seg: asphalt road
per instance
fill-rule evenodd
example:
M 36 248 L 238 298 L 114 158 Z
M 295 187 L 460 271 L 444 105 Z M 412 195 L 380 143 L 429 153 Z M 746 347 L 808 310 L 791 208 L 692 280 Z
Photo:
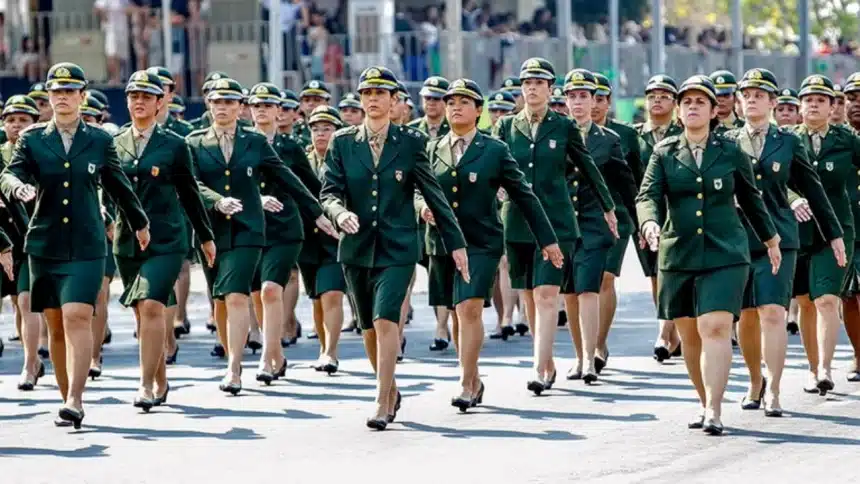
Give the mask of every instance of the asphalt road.
M 631 251 L 619 285 L 619 311 L 610 338 L 611 357 L 598 385 L 560 380 L 552 390 L 537 398 L 525 389 L 531 373 L 532 339 L 518 336 L 507 342 L 486 341 L 480 370 L 486 386 L 484 406 L 462 415 L 448 403 L 458 390 L 458 372 L 454 352 L 430 353 L 434 319 L 426 303 L 426 279 L 420 270 L 414 323 L 407 327 L 407 359 L 396 370 L 404 401 L 396 423 L 383 433 L 367 430 L 363 421 L 372 411 L 376 385 L 358 337 L 350 333 L 341 340 L 341 372 L 331 378 L 309 369 L 318 352 L 317 342 L 305 339 L 287 350 L 290 365 L 287 379 L 263 388 L 253 379 L 257 358 L 246 352 L 244 390 L 238 397 L 227 397 L 217 389 L 226 364 L 207 355 L 215 339 L 203 329 L 208 310 L 201 274 L 195 272 L 191 305 L 193 333 L 180 341 L 179 363 L 169 370 L 172 386 L 168 405 L 145 415 L 131 406 L 138 385 L 137 350 L 131 315 L 114 302 L 109 317 L 115 341 L 105 349 L 104 378 L 88 384 L 85 400 L 87 416 L 80 432 L 52 426 L 60 401 L 51 370 L 33 393 L 16 391 L 23 353 L 18 344 L 8 343 L 0 364 L 0 484 L 85 483 L 257 482 L 275 480 L 296 483 L 435 483 L 439 482 L 552 483 L 725 482 L 730 479 L 832 483 L 856 482 L 860 429 L 860 385 L 846 383 L 843 373 L 852 352 L 843 334 L 837 351 L 836 390 L 826 398 L 802 393 L 805 363 L 799 337 L 790 337 L 788 368 L 783 381 L 782 403 L 788 414 L 782 419 L 765 419 L 761 411 L 742 411 L 739 406 L 748 382 L 737 354 L 725 402 L 726 435 L 716 438 L 685 428 L 698 406 L 682 362 L 675 359 L 661 365 L 650 358 L 656 324 L 648 286 Z M 560 377 L 571 364 L 573 353 L 566 329 L 561 329 L 555 345 Z M 11 313 L 7 306 L 0 317 L 0 335 L 11 335 Z M 303 296 L 297 313 L 308 329 L 311 319 L 309 302 Z M 489 308 L 484 315 L 488 331 L 495 323 L 495 313 Z

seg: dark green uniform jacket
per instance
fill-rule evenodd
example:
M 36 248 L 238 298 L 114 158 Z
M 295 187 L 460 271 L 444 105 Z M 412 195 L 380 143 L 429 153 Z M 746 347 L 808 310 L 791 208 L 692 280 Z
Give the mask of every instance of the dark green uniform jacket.
M 427 120 L 426 116 L 414 120 L 408 123 L 407 126 L 415 129 L 421 132 L 427 136 L 430 137 L 429 128 L 429 123 Z M 450 130 L 450 126 L 446 118 L 443 118 L 437 132 L 436 137 L 441 137 L 447 134 Z
M 500 257 L 504 251 L 503 228 L 498 216 L 497 192 L 500 187 L 505 189 L 508 198 L 522 210 L 532 232 L 536 234 L 536 243 L 540 248 L 557 242 L 553 229 L 537 198 L 528 185 L 506 145 L 498 140 L 477 132 L 474 138 L 458 163 L 452 157 L 450 134 L 429 142 L 427 151 L 436 176 L 457 218 L 466 240 L 470 252 L 484 253 Z M 428 225 L 426 238 L 428 255 L 447 255 L 438 228 Z M 426 205 L 422 198 L 417 205 L 418 213 Z
M 307 239 L 303 247 L 299 258 L 299 262 L 317 265 L 335 263 L 337 262 L 338 240 L 319 230 L 314 221 L 306 220 Z M 306 153 L 306 162 L 314 178 L 308 181 L 307 186 L 313 193 L 320 194 L 324 175 L 325 158 L 318 155 L 311 146 Z
M 619 236 L 623 238 L 629 237 L 638 225 L 634 223 L 635 215 L 635 199 L 638 189 L 631 170 L 623 158 L 620 139 L 615 133 L 592 122 L 585 141 L 592 158 L 602 174 L 609 188 L 616 208 Z M 591 182 L 579 171 L 575 171 L 570 191 L 578 223 L 583 235 L 583 248 L 588 249 L 606 248 L 612 246 L 616 240 L 605 220 L 599 198 Z
M 132 128 L 123 129 L 114 137 L 120 162 L 149 218 L 151 240 L 146 254 L 157 255 L 188 252 L 190 248 L 183 218 L 187 215 L 201 243 L 214 240 L 209 218 L 204 207 L 193 171 L 190 153 L 184 139 L 174 132 L 156 124 L 140 158 L 136 154 Z M 140 258 L 142 254 L 133 231 L 120 219 L 117 224 L 113 250 L 114 254 L 127 258 Z
M 419 190 L 433 214 L 448 252 L 466 247 L 465 240 L 452 211 L 431 168 L 425 149 L 425 137 L 415 129 L 390 124 L 378 165 L 375 166 L 364 126 L 354 126 L 338 130 L 327 152 L 321 199 L 327 213 L 334 222 L 343 212 L 350 211 L 357 215 L 360 227 L 358 234 L 344 236 L 340 242 L 338 257 L 341 263 L 369 268 L 416 264 L 422 256 L 414 209 L 415 189 Z
M 608 119 L 605 125 L 605 127 L 616 133 L 620 137 L 622 153 L 634 177 L 637 189 L 641 184 L 645 169 L 640 149 L 638 132 L 632 126 L 614 119 Z
M 808 128 L 803 124 L 791 128 L 800 138 L 806 148 L 814 169 L 818 174 L 837 219 L 841 225 L 846 247 L 856 242 L 853 209 L 851 202 L 853 191 L 860 189 L 860 185 L 849 185 L 860 168 L 860 140 L 851 129 L 841 125 L 831 125 L 825 137 L 822 141 L 820 152 L 815 155 Z M 820 220 L 819 215 L 814 212 L 815 221 L 800 224 L 800 242 L 802 247 L 811 248 L 819 248 L 832 238 L 832 231 L 826 232 L 827 221 Z M 794 199 L 790 196 L 789 203 Z
M 764 202 L 781 239 L 780 245 L 782 249 L 800 249 L 800 241 L 797 221 L 789 203 L 787 189 L 789 187 L 807 198 L 813 211 L 819 221 L 828 241 L 842 236 L 843 232 L 831 206 L 817 173 L 810 163 L 806 147 L 798 136 L 787 130 L 770 124 L 760 158 L 751 158 L 757 188 L 761 191 Z M 724 136 L 737 142 L 740 147 L 752 147 L 747 128 L 740 128 L 726 132 Z M 756 235 L 748 219 L 744 217 L 751 251 L 758 253 L 767 249 Z
M 70 151 L 66 154 L 61 137 L 53 121 L 34 124 L 23 132 L 14 150 L 11 163 L 0 178 L 0 189 L 7 198 L 12 198 L 16 189 L 28 180 L 33 180 L 38 192 L 34 211 L 26 238 L 24 250 L 29 256 L 63 261 L 90 260 L 108 256 L 107 245 L 98 191 L 100 184 L 118 205 L 125 224 L 135 231 L 145 228 L 149 222 L 143 209 L 120 165 L 112 136 L 100 128 L 88 125 L 81 120 L 76 132 Z
M 272 146 L 282 162 L 300 181 L 305 188 L 302 192 L 292 193 L 284 190 L 266 173 L 261 174 L 260 194 L 272 196 L 279 200 L 284 206 L 283 210 L 275 213 L 266 211 L 266 246 L 272 246 L 300 242 L 307 239 L 307 234 L 302 225 L 307 224 L 316 230 L 316 217 L 308 218 L 318 213 L 314 208 L 319 206 L 318 198 L 320 184 L 309 164 L 305 154 L 295 140 L 287 135 L 277 134 L 272 142 Z M 303 219 L 302 214 L 307 215 Z
M 637 208 L 640 225 L 650 221 L 658 221 L 663 205 L 668 207 L 666 219 L 662 226 L 658 257 L 659 269 L 667 271 L 702 271 L 750 262 L 749 242 L 735 200 L 744 210 L 759 239 L 765 241 L 774 237 L 776 231 L 754 181 L 750 159 L 735 142 L 712 132 L 702 157 L 701 169 L 698 167 L 683 135 L 669 137 L 656 146 L 647 167 L 644 181 L 637 198 Z
M 494 130 L 494 136 L 506 143 L 530 186 L 541 202 L 543 208 L 550 220 L 559 241 L 575 241 L 581 236 L 569 191 L 573 176 L 579 170 L 594 187 L 596 195 L 603 211 L 607 212 L 615 208 L 612 197 L 600 172 L 587 150 L 575 122 L 550 110 L 546 114 L 538 129 L 536 139 L 532 141 L 530 128 L 525 109 L 518 114 L 506 116 L 500 119 Z M 502 211 L 506 242 L 531 243 L 535 238 L 530 231 L 521 211 L 509 201 L 504 201 Z
M 238 247 L 263 247 L 265 243 L 265 219 L 261 202 L 260 185 L 263 176 L 267 177 L 265 184 L 274 183 L 289 194 L 306 199 L 313 198 L 301 182 L 283 163 L 265 137 L 253 128 L 237 127 L 231 160 L 225 160 L 213 127 L 192 132 L 187 138 L 204 202 L 209 209 L 215 235 L 215 241 L 219 251 L 226 251 Z M 232 197 L 242 201 L 243 211 L 232 215 L 225 215 L 214 210 L 215 204 L 224 197 Z M 323 213 L 320 205 L 310 203 L 299 206 L 308 206 L 311 212 L 310 217 L 316 218 Z
M 203 115 L 189 122 L 192 126 L 194 130 L 204 129 L 209 128 L 212 124 L 212 117 L 208 109 Z M 243 119 L 239 119 L 236 124 L 240 127 L 252 127 L 253 123 L 247 120 Z

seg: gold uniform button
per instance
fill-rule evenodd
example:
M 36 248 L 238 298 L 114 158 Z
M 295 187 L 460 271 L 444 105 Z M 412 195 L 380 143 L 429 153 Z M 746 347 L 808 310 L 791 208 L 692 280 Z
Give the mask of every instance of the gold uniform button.
M 136 182 L 138 182 L 138 178 L 136 175 L 134 178 L 133 176 L 133 181 Z
M 458 191 L 458 187 L 454 186 L 453 188 L 452 186 L 452 192 L 456 193 Z
M 452 207 L 454 208 L 458 208 L 459 204 L 456 201 L 452 203 Z
M 139 162 L 136 160 L 133 162 L 133 165 L 137 166 Z
M 534 149 L 535 145 L 533 143 L 531 144 L 530 145 L 530 149 Z
M 758 174 L 757 176 L 756 174 L 756 179 L 759 180 L 763 179 L 762 178 L 762 175 Z
M 703 233 L 703 229 L 702 228 L 698 228 L 697 230 L 697 234 L 701 234 L 700 235 Z
M 815 161 L 814 163 L 813 161 L 813 166 L 817 167 L 819 163 L 817 162 L 819 161 Z
M 579 214 L 579 212 L 577 211 L 575 211 L 575 216 L 578 216 Z
M 377 221 L 373 221 L 372 224 L 373 227 L 376 227 L 377 225 Z
M 265 188 L 265 182 L 261 182 L 260 184 L 260 188 Z
M 375 190 L 372 191 L 372 196 L 375 197 L 377 196 L 377 191 Z
M 63 219 L 63 223 L 68 223 L 69 221 L 68 217 L 64 217 Z
M 230 170 L 225 170 L 225 176 L 230 176 L 230 172 L 231 174 Z
M 450 173 L 452 177 L 456 177 L 457 173 L 456 171 L 451 171 L 451 173 Z
M 701 217 L 702 215 L 702 211 L 696 211 L 696 215 L 697 217 Z
M 703 182 L 702 181 L 702 178 L 701 177 L 697 177 L 696 181 L 699 183 Z
M 703 200 L 703 195 L 702 193 L 698 193 L 697 196 L 697 198 L 701 200 L 702 198 Z
M 574 187 L 578 187 L 578 181 L 574 181 L 573 184 Z
M 67 181 L 63 183 L 64 187 L 68 188 L 69 186 L 69 182 Z
M 531 168 L 534 166 L 533 163 L 529 163 L 528 167 Z
M 376 174 L 374 174 L 373 176 L 372 174 L 372 179 L 375 180 L 379 179 L 378 178 Z
M 318 233 L 319 232 L 319 228 L 314 228 L 314 233 Z
M 225 188 L 226 191 L 229 191 L 230 190 L 230 186 L 228 185 L 226 185 Z
M 377 209 L 377 206 L 373 205 L 375 206 L 372 206 L 372 211 L 374 211 L 374 213 Z
M 578 167 L 575 167 L 575 170 L 573 171 L 578 172 L 580 171 Z
M 753 157 L 752 162 L 753 165 L 757 164 L 758 160 L 754 158 Z
M 226 218 L 228 220 L 232 219 L 231 218 L 231 217 L 230 215 L 226 215 L 225 219 Z
M 62 201 L 63 205 L 68 205 L 69 202 L 68 199 L 65 199 Z
M 69 168 L 70 167 L 70 163 L 66 162 L 64 165 L 65 168 Z
M 575 202 L 578 201 L 578 197 L 576 196 L 575 196 L 571 199 Z

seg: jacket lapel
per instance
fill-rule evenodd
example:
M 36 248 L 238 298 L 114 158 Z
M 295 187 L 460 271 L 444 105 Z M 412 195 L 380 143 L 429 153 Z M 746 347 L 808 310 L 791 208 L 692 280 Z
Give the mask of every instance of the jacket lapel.
M 137 159 L 136 151 L 134 147 L 132 129 L 128 128 L 113 139 L 121 155 L 121 158 L 129 157 L 132 159 Z
M 369 142 L 366 131 L 366 126 L 362 124 L 358 128 L 354 139 L 353 148 L 353 159 L 359 160 L 366 168 L 372 172 L 377 172 L 373 164 L 373 155 L 369 145 Z
M 722 153 L 722 146 L 720 142 L 716 140 L 713 133 L 712 133 L 708 140 L 702 157 L 702 161 L 700 171 L 701 173 L 705 173 L 716 161 Z
M 544 119 L 539 126 L 534 142 L 536 144 L 555 130 L 558 125 L 559 115 L 552 110 L 548 110 L 547 114 L 546 114 Z
M 527 139 L 531 140 L 532 138 L 531 131 L 525 110 L 522 110 L 517 114 L 512 122 L 515 128 L 521 132 Z
M 437 161 L 451 168 L 455 168 L 455 165 L 451 155 L 451 136 L 447 134 L 440 138 L 439 138 L 435 145 L 434 154 L 434 161 Z
M 761 159 L 767 159 L 772 154 L 780 149 L 783 144 L 783 137 L 780 133 L 777 126 L 771 125 L 768 131 L 762 153 Z
M 437 135 L 440 136 L 447 134 L 450 132 L 450 127 L 448 123 L 447 118 L 443 117 L 442 121 L 439 128 Z
M 475 136 L 463 155 L 458 164 L 461 167 L 466 165 L 479 159 L 485 148 L 485 144 L 484 135 L 479 132 L 476 132 Z
M 828 152 L 834 148 L 837 144 L 837 135 L 834 129 L 829 128 L 827 133 L 825 137 L 822 141 L 820 151 L 818 157 L 820 160 L 827 156 Z
M 213 127 L 210 126 L 207 131 L 202 137 L 201 144 L 205 151 L 216 161 L 222 165 L 226 166 L 227 164 L 220 147 Z
M 92 141 L 88 131 L 92 128 L 86 123 L 81 120 L 74 136 L 72 144 L 69 151 L 68 157 L 69 161 L 73 159 L 78 155 L 85 151 Z
M 149 140 L 146 145 L 140 157 L 142 159 L 148 155 L 158 150 L 159 147 L 165 142 L 166 138 L 164 135 L 162 127 L 156 124 L 151 135 Z
M 695 159 L 692 154 L 691 150 L 685 137 L 682 135 L 675 151 L 675 157 L 683 167 L 684 166 L 696 174 L 701 174 L 701 172 L 697 166 Z
M 401 133 L 399 127 L 393 124 L 389 124 L 388 132 L 378 165 L 378 171 L 383 171 L 385 167 L 395 159 L 399 150 Z
M 55 122 L 51 119 L 42 134 L 43 139 L 47 147 L 57 155 L 60 159 L 68 159 L 59 131 L 56 126 Z
M 587 134 L 587 138 L 584 140 L 589 151 L 594 152 L 597 148 L 601 147 L 605 139 L 604 133 L 602 132 L 597 124 L 592 122 L 592 124 Z

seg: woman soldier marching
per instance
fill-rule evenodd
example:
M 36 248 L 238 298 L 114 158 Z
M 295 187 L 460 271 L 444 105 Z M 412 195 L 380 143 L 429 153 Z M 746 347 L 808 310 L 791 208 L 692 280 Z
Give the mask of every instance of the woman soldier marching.
M 29 267 L 26 255 L 23 250 L 24 238 L 27 228 L 28 215 L 32 212 L 32 204 L 25 206 L 17 202 L 3 207 L 0 216 L 0 229 L 13 239 L 14 246 L 12 253 L 15 265 L 15 278 L 11 279 L 3 275 L 2 296 L 11 295 L 16 308 L 16 315 L 20 315 L 21 319 L 20 337 L 24 351 L 24 364 L 17 388 L 22 391 L 33 390 L 40 377 L 44 376 L 45 367 L 38 353 L 41 328 L 41 315 L 30 311 Z M 2 112 L 2 121 L 7 140 L 0 148 L 4 168 L 11 162 L 13 150 L 22 131 L 37 121 L 39 112 L 36 102 L 27 96 L 18 95 L 7 99 Z
M 760 240 L 766 241 L 772 273 L 777 273 L 781 262 L 780 240 L 754 181 L 750 160 L 735 143 L 715 134 L 717 103 L 714 84 L 706 76 L 692 76 L 679 88 L 679 117 L 684 127 L 682 135 L 669 137 L 657 145 L 648 164 L 637 202 L 641 231 L 651 249 L 659 252 L 658 314 L 660 319 L 674 321 L 681 335 L 687 369 L 703 407 L 702 412 L 687 426 L 714 435 L 722 434 L 721 403 L 728 380 L 732 354 L 731 337 L 733 318 L 740 315 L 744 287 L 749 271 L 750 258 L 747 236 L 735 203 L 743 209 Z M 667 211 L 665 218 L 661 214 L 665 207 Z
M 141 249 L 146 250 L 150 237 L 147 218 L 127 178 L 120 167 L 112 137 L 102 130 L 82 122 L 79 109 L 84 99 L 86 80 L 83 69 L 72 63 L 59 63 L 49 70 L 46 82 L 54 112 L 51 122 L 34 125 L 21 136 L 13 152 L 12 162 L 0 177 L 0 187 L 7 199 L 13 198 L 25 202 L 37 199 L 24 250 L 29 255 L 31 310 L 44 313 L 50 332 L 51 355 L 59 388 L 64 402 L 59 412 L 59 425 L 69 422 L 79 429 L 84 416 L 82 397 L 94 344 L 91 327 L 94 307 L 102 282 L 106 253 L 105 231 L 98 194 L 100 184 L 118 205 L 125 222 L 135 234 Z
M 860 382 L 860 253 L 857 249 L 858 242 L 855 236 L 855 249 L 852 261 L 852 274 L 851 283 L 847 292 L 843 296 L 843 316 L 846 332 L 853 348 L 853 358 L 848 370 L 846 377 L 849 382 Z M 855 135 L 860 136 L 860 71 L 847 77 L 843 90 L 846 96 L 846 116 L 848 125 Z M 852 171 L 852 179 L 849 185 L 851 203 L 855 228 L 860 226 L 860 170 Z
M 256 378 L 260 382 L 267 384 L 285 375 L 287 362 L 280 345 L 284 315 L 284 289 L 297 262 L 304 240 L 309 240 L 308 234 L 302 227 L 301 211 L 312 218 L 318 203 L 313 192 L 306 189 L 295 191 L 285 191 L 264 173 L 260 185 L 265 215 L 265 244 L 252 284 L 254 305 L 257 319 L 262 322 L 264 336 L 262 353 Z M 300 146 L 287 135 L 278 134 L 276 124 L 282 101 L 279 89 L 272 83 L 259 83 L 252 88 L 249 103 L 256 129 L 264 135 L 281 160 L 299 179 L 306 186 L 315 179 Z
M 564 87 L 567 105 L 593 159 L 607 183 L 614 201 L 619 224 L 617 234 L 607 227 L 597 195 L 589 184 L 576 171 L 572 178 L 571 197 L 582 236 L 577 247 L 572 266 L 573 276 L 572 284 L 562 290 L 571 334 L 577 354 L 577 363 L 567 374 L 568 380 L 583 379 L 588 385 L 597 380 L 599 362 L 601 371 L 605 364 L 606 354 L 598 358 L 595 353 L 600 332 L 601 320 L 600 290 L 606 272 L 619 274 L 627 241 L 635 228 L 635 199 L 638 189 L 631 170 L 624 159 L 619 135 L 592 122 L 592 111 L 597 84 L 594 74 L 584 69 L 575 69 L 567 74 Z
M 532 58 L 523 63 L 520 74 L 526 106 L 519 114 L 501 119 L 495 128 L 494 135 L 506 143 L 549 217 L 557 236 L 567 265 L 564 271 L 552 265 L 536 244 L 521 211 L 507 200 L 503 203 L 502 211 L 512 287 L 524 290 L 527 317 L 535 329 L 534 346 L 534 362 L 535 378 L 528 382 L 527 388 L 537 395 L 553 386 L 557 373 L 553 357 L 553 347 L 558 319 L 558 294 L 563 285 L 566 289 L 573 283 L 572 262 L 580 232 L 569 192 L 569 181 L 574 174 L 581 171 L 586 182 L 593 185 L 598 202 L 611 232 L 617 234 L 617 223 L 613 199 L 599 170 L 591 157 L 573 120 L 559 115 L 548 108 L 552 84 L 555 78 L 554 68 L 546 59 Z
M 786 358 L 787 336 L 784 325 L 791 294 L 799 244 L 797 222 L 787 200 L 787 186 L 791 186 L 808 199 L 826 237 L 838 258 L 845 258 L 841 228 L 825 193 L 818 175 L 809 162 L 806 147 L 798 136 L 770 124 L 771 113 L 776 102 L 778 87 L 774 74 L 765 69 L 751 69 L 744 75 L 739 85 L 740 96 L 746 118 L 746 126 L 726 132 L 725 136 L 734 140 L 751 159 L 757 187 L 761 190 L 765 205 L 781 238 L 782 263 L 777 274 L 773 274 L 766 248 L 757 237 L 747 218 L 742 219 L 747 229 L 751 258 L 750 272 L 745 291 L 743 309 L 738 326 L 738 335 L 742 354 L 750 373 L 750 388 L 741 405 L 744 410 L 756 410 L 764 406 L 766 417 L 777 417 L 783 415 L 779 400 L 780 382 Z M 768 378 L 762 378 L 762 355 L 767 368 Z
M 397 92 L 397 80 L 389 68 L 371 67 L 361 73 L 358 89 L 366 116 L 364 124 L 339 130 L 327 151 L 321 199 L 329 215 L 346 234 L 340 241 L 338 254 L 348 286 L 355 302 L 368 356 L 377 375 L 376 411 L 365 423 L 370 429 L 384 430 L 395 418 L 401 402 L 394 378 L 399 339 L 398 319 L 420 254 L 413 201 L 418 188 L 434 215 L 445 244 L 463 278 L 469 282 L 469 269 L 463 236 L 426 157 L 424 136 L 411 128 L 393 125 L 389 117 Z
M 776 107 L 773 116 L 778 126 L 792 126 L 800 124 L 802 120 L 799 113 L 800 107 L 800 102 L 798 98 L 797 93 L 794 89 L 786 88 L 781 91 L 777 99 Z
M 646 107 L 648 114 L 648 121 L 636 127 L 640 137 L 640 158 L 646 166 L 656 145 L 668 137 L 679 135 L 682 131 L 681 126 L 673 120 L 677 101 L 677 82 L 667 75 L 656 75 L 649 80 L 645 87 Z M 680 356 L 680 343 L 677 331 L 672 322 L 660 320 L 657 340 L 654 347 L 654 359 L 661 362 L 673 356 Z M 658 304 L 657 295 L 657 276 L 658 272 L 657 255 L 640 243 L 636 244 L 637 254 L 644 274 L 651 279 L 652 293 L 655 304 Z M 637 183 L 641 188 L 642 180 L 638 179 Z M 643 170 L 640 174 L 645 175 Z M 665 213 L 664 208 L 661 215 Z
M 419 199 L 416 208 L 428 225 L 426 240 L 430 256 L 429 277 L 431 304 L 457 310 L 453 315 L 454 341 L 459 355 L 462 392 L 450 402 L 463 412 L 481 402 L 485 387 L 479 378 L 478 361 L 483 339 L 482 317 L 484 304 L 491 296 L 496 273 L 504 247 L 503 230 L 497 215 L 497 195 L 499 188 L 504 188 L 509 199 L 520 208 L 545 257 L 549 258 L 556 268 L 561 269 L 564 260 L 548 218 L 505 144 L 477 131 L 477 122 L 483 107 L 483 96 L 478 85 L 473 80 L 457 79 L 452 84 L 443 98 L 452 132 L 427 144 L 427 151 L 436 176 L 464 232 L 469 260 L 471 282 L 467 283 L 460 277 L 446 251 L 441 235 L 435 227 L 432 211 Z
M 211 266 L 215 259 L 214 238 L 193 172 L 189 150 L 183 138 L 159 124 L 156 118 L 160 110 L 165 109 L 163 84 L 156 72 L 138 71 L 133 74 L 125 89 L 129 114 L 132 120 L 131 126 L 120 131 L 114 138 L 122 167 L 151 222 L 152 239 L 147 250 L 141 251 L 135 246 L 132 231 L 120 220 L 116 225 L 113 249 L 124 288 L 120 301 L 124 306 L 133 308 L 138 325 L 139 353 L 141 373 L 140 389 L 132 405 L 147 412 L 153 407 L 166 403 L 169 388 L 166 371 L 166 339 L 174 330 L 173 320 L 167 318 L 166 306 L 176 306 L 174 286 L 190 247 L 184 220 L 186 213 L 206 257 L 206 264 Z
M 337 260 L 337 240 L 315 230 L 309 237 L 309 242 L 303 251 L 300 266 L 306 290 L 313 303 L 315 329 L 320 338 L 320 356 L 313 368 L 331 374 L 337 372 L 339 365 L 337 349 L 339 338 L 343 325 L 343 301 L 346 285 L 343 268 Z M 338 110 L 328 106 L 318 106 L 311 113 L 307 121 L 311 134 L 311 146 L 307 153 L 307 158 L 313 171 L 318 178 L 305 182 L 312 193 L 319 193 L 321 188 L 326 151 L 335 132 L 343 126 Z
M 855 172 L 860 168 L 860 139 L 846 126 L 828 124 L 834 96 L 832 80 L 824 76 L 814 75 L 804 79 L 799 93 L 803 123 L 794 129 L 806 146 L 833 209 L 844 233 L 844 252 L 832 251 L 827 241 L 831 239 L 831 233 L 821 234 L 817 227 L 826 224 L 820 220 L 803 223 L 799 227 L 801 245 L 794 282 L 794 292 L 800 307 L 800 323 L 801 335 L 809 365 L 809 376 L 804 388 L 806 392 L 824 395 L 834 388 L 831 370 L 840 324 L 839 303 L 849 281 L 849 268 L 845 261 L 852 261 L 855 241 L 855 229 L 849 192 L 857 187 L 849 185 Z M 802 219 L 809 220 L 808 202 L 795 194 L 789 194 L 789 200 Z
M 221 391 L 235 395 L 241 391 L 241 357 L 248 337 L 250 321 L 249 302 L 253 279 L 265 241 L 265 221 L 260 191 L 261 175 L 266 176 L 266 182 L 276 184 L 288 194 L 303 193 L 310 196 L 301 182 L 278 157 L 265 136 L 253 129 L 238 126 L 238 117 L 241 107 L 242 91 L 238 82 L 231 79 L 218 79 L 208 94 L 213 123 L 209 128 L 192 132 L 187 139 L 205 203 L 214 211 L 213 226 L 218 255 L 212 268 L 204 268 L 212 298 L 224 300 L 227 316 L 227 326 L 219 328 L 219 334 L 224 335 L 228 356 L 228 372 L 220 386 Z M 319 227 L 328 233 L 335 234 L 333 227 L 323 215 L 320 207 L 316 205 L 310 208 Z

